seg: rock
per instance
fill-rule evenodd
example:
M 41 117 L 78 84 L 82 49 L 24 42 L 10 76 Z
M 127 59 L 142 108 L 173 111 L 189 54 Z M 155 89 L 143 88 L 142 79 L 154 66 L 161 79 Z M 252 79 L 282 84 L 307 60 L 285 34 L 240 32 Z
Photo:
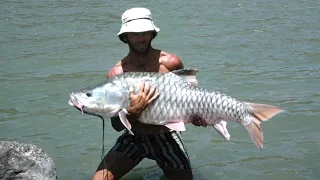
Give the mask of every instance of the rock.
M 17 142 L 11 141 L 0 141 L 0 180 L 13 180 L 17 179 L 30 180 L 56 180 L 57 178 L 56 172 L 56 168 L 52 159 L 42 150 L 31 144 L 22 144 Z

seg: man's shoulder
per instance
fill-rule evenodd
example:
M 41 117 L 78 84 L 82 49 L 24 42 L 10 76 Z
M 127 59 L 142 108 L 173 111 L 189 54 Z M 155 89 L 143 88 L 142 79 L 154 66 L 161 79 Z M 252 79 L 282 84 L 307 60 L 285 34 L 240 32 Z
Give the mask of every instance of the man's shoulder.
M 113 67 L 109 70 L 106 76 L 106 78 L 110 78 L 123 73 L 123 69 L 122 66 L 121 61 L 119 62 Z
M 161 58 L 165 58 L 170 60 L 174 59 L 172 60 L 179 59 L 180 59 L 178 56 L 172 53 L 168 53 L 168 52 L 162 50 L 158 50 L 160 51 L 160 56 Z
M 179 56 L 178 56 L 174 54 L 168 53 L 164 51 L 161 51 L 160 54 L 160 64 L 165 66 L 167 69 L 171 71 L 174 70 L 183 68 L 183 64 Z

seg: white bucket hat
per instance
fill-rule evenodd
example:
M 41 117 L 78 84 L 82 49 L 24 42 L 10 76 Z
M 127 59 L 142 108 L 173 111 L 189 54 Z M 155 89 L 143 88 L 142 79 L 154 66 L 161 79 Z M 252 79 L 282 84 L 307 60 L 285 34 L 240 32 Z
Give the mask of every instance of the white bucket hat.
M 129 32 L 139 32 L 154 31 L 159 32 L 160 30 L 159 28 L 155 26 L 152 20 L 151 14 L 150 10 L 149 10 L 145 8 L 133 8 L 126 10 L 122 15 L 122 25 L 120 30 L 118 34 L 118 36 L 124 33 Z

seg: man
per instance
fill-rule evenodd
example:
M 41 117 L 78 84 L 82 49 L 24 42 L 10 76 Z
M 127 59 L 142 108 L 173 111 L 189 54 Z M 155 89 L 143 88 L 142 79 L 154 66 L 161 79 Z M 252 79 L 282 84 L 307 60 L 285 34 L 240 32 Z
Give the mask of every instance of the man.
M 172 179 L 192 179 L 192 173 L 188 155 L 181 136 L 180 132 L 173 131 L 164 126 L 152 125 L 143 124 L 137 121 L 140 112 L 143 110 L 159 96 L 155 88 L 150 87 L 149 83 L 142 83 L 137 94 L 130 92 L 130 105 L 127 109 L 129 114 L 128 119 L 132 125 L 132 129 L 135 135 L 129 134 L 127 130 L 118 138 L 116 144 L 107 154 L 100 164 L 92 180 L 109 179 L 107 180 L 119 179 L 142 161 L 142 159 L 147 158 L 155 160 L 164 173 L 167 178 Z M 107 79 L 122 73 L 131 71 L 159 72 L 166 73 L 175 70 L 183 68 L 183 64 L 178 56 L 155 49 L 151 46 L 151 42 L 156 36 L 160 29 L 155 26 L 152 20 L 150 11 L 145 8 L 133 8 L 124 12 L 122 16 L 122 26 L 118 35 L 121 41 L 128 44 L 130 53 L 107 72 Z M 118 131 L 125 129 L 118 117 L 111 118 L 111 122 L 114 129 Z M 193 123 L 198 126 L 207 126 L 204 121 L 195 117 Z

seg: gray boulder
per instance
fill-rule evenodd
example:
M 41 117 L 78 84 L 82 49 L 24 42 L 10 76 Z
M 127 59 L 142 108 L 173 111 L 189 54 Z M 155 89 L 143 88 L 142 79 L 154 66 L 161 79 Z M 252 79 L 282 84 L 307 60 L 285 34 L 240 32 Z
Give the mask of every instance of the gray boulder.
M 13 180 L 17 179 L 30 180 L 56 180 L 57 178 L 56 172 L 56 168 L 52 159 L 42 150 L 31 144 L 22 144 L 17 142 L 9 141 L 0 141 L 0 180 Z

